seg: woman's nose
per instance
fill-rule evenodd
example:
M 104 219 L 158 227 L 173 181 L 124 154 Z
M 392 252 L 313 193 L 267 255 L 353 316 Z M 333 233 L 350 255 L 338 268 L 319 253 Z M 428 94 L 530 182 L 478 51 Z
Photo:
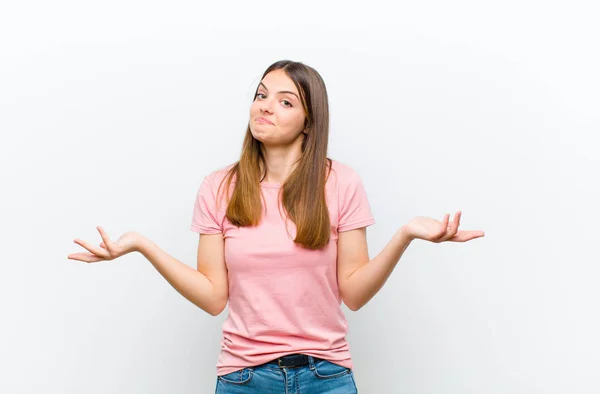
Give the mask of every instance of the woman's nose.
M 261 112 L 271 112 L 271 106 L 270 102 L 264 101 L 261 104 Z

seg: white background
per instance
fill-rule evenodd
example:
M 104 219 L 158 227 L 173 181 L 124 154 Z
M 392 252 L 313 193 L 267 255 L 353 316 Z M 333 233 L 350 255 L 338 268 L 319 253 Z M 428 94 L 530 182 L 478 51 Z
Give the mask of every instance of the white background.
M 195 267 L 197 235 L 189 230 L 195 194 L 204 175 L 238 159 L 253 92 L 265 67 L 282 58 L 304 62 L 318 70 L 328 86 L 331 113 L 330 156 L 353 167 L 363 179 L 377 224 L 367 230 L 371 257 L 379 253 L 399 227 L 418 214 L 436 218 L 463 209 L 462 229 L 484 229 L 487 237 L 464 244 L 413 242 L 380 293 L 358 312 L 346 311 L 357 383 L 361 393 L 539 394 L 599 393 L 600 343 L 598 241 L 600 218 L 598 206 L 600 75 L 598 7 L 591 1 L 432 1 L 384 3 L 293 1 L 205 3 L 189 1 L 91 1 L 11 1 L 0 6 L 0 143 L 2 271 L 0 275 L 1 319 L 0 393 L 214 393 L 221 325 L 228 312 L 212 318 L 179 295 L 140 254 L 93 265 L 67 260 L 67 254 L 83 251 L 72 239 L 101 242 L 95 226 L 102 225 L 114 239 L 127 230 L 139 231 L 186 264 Z

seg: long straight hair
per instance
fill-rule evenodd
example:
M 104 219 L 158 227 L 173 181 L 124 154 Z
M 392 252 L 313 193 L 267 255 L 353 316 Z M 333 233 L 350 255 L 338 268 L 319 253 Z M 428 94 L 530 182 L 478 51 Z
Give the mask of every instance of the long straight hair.
M 324 248 L 330 241 L 330 221 L 325 194 L 325 186 L 332 164 L 327 155 L 329 132 L 329 113 L 327 91 L 323 80 L 316 70 L 299 62 L 283 60 L 274 63 L 262 74 L 261 81 L 269 72 L 282 69 L 293 82 L 299 91 L 306 118 L 305 125 L 306 134 L 301 146 L 301 156 L 295 169 L 284 182 L 280 191 L 281 201 L 288 218 L 294 222 L 297 230 L 294 243 L 313 250 Z M 262 217 L 261 191 L 260 183 L 266 175 L 266 165 L 262 150 L 262 143 L 253 137 L 248 123 L 240 160 L 233 165 L 223 180 L 227 182 L 225 190 L 229 191 L 233 177 L 236 177 L 234 189 L 228 200 L 226 216 L 232 224 L 241 227 L 258 225 Z M 220 182 L 219 191 L 224 183 Z M 257 86 L 254 97 L 256 101 Z

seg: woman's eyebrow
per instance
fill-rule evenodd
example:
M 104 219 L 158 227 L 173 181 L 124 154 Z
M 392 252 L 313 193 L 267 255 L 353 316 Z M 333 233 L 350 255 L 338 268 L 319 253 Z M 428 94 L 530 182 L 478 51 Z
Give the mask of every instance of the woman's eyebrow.
M 289 91 L 280 91 L 276 93 L 288 93 L 294 95 L 299 101 L 299 97 L 293 92 Z M 263 84 L 265 83 L 260 82 L 259 85 L 261 85 L 265 88 L 264 89 L 268 91 L 268 88 Z

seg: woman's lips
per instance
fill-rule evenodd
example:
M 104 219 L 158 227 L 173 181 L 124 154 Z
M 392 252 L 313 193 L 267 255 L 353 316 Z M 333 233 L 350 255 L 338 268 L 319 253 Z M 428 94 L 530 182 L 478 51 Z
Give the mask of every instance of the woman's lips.
M 259 123 L 269 124 L 273 125 L 274 124 L 265 118 L 260 117 L 256 119 L 256 122 Z

